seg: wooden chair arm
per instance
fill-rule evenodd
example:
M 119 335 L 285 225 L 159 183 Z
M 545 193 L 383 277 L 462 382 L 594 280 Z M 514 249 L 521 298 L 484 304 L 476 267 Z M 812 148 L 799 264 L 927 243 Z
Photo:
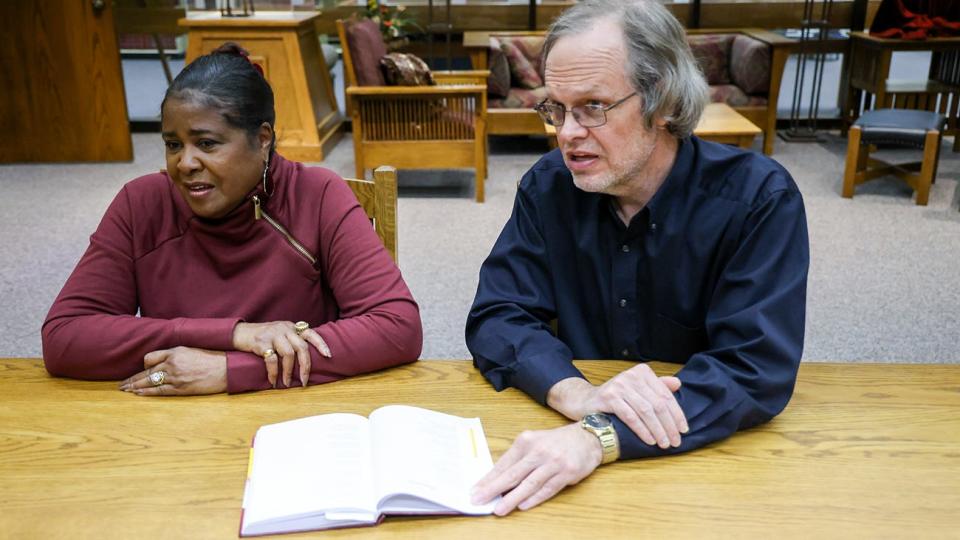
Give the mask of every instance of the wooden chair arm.
M 779 47 L 783 46 L 787 47 L 791 47 L 797 44 L 797 40 L 778 34 L 769 30 L 749 28 L 745 29 L 739 30 L 740 33 L 758 40 L 774 47 Z
M 485 79 L 490 75 L 490 71 L 486 69 L 477 69 L 475 70 L 458 70 L 448 71 L 442 70 L 430 72 L 436 77 L 442 78 L 449 77 L 477 77 Z
M 485 84 L 490 74 L 490 70 L 481 69 L 476 70 L 444 71 L 433 71 L 432 74 L 435 80 L 440 84 Z

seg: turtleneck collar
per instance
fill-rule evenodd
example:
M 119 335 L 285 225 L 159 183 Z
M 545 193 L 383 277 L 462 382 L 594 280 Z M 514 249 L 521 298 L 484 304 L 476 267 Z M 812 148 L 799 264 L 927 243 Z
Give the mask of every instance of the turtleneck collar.
M 272 201 L 282 200 L 280 194 L 286 187 L 285 179 L 290 178 L 290 174 L 295 164 L 287 160 L 274 151 L 272 155 L 267 175 L 266 190 L 262 180 L 257 182 L 240 203 L 223 217 L 212 219 L 197 217 L 171 181 L 170 185 L 181 217 L 181 224 L 185 227 L 192 222 L 210 231 L 221 231 L 225 234 L 246 229 L 255 221 L 253 200 L 255 196 L 259 199 L 261 210 L 270 211 Z

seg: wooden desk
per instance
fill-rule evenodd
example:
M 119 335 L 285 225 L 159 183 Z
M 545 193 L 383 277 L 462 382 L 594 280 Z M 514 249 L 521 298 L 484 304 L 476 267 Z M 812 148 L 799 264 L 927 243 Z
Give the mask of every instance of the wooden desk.
M 775 421 L 683 456 L 618 463 L 607 467 L 538 508 L 504 518 L 392 518 L 377 527 L 323 532 L 322 537 L 397 538 L 594 538 L 598 537 L 917 538 L 956 536 L 960 495 L 960 365 L 803 364 L 793 401 Z M 482 419 L 495 458 L 502 454 L 522 429 L 559 427 L 566 421 L 513 389 L 496 394 L 467 361 L 427 361 L 346 381 L 303 389 L 189 398 L 144 398 L 122 393 L 113 382 L 83 382 L 48 378 L 38 359 L 0 361 L 0 530 L 6 538 L 236 538 L 250 441 L 259 425 L 315 414 L 343 411 L 365 414 L 385 403 L 404 403 Z M 591 379 L 602 382 L 631 363 L 592 361 L 578 364 Z M 599 519 L 610 520 L 606 535 L 594 528 Z M 664 374 L 676 366 L 655 365 Z
M 258 12 L 252 17 L 222 18 L 218 12 L 194 13 L 179 20 L 179 25 L 188 29 L 187 63 L 229 41 L 236 42 L 250 52 L 250 60 L 262 66 L 275 95 L 277 145 L 279 152 L 289 159 L 300 161 L 322 161 L 339 140 L 342 121 L 339 112 L 327 65 L 321 52 L 314 24 L 318 14 L 311 12 Z
M 763 132 L 760 128 L 728 105 L 723 103 L 708 103 L 705 108 L 698 124 L 694 131 L 695 135 L 705 140 L 727 144 L 732 144 L 748 150 L 752 147 L 755 136 Z M 556 147 L 556 127 L 544 124 L 544 129 L 553 147 Z

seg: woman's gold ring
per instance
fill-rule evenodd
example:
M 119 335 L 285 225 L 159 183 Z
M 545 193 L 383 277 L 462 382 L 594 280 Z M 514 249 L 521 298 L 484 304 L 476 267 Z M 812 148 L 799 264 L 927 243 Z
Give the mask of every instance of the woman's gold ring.
M 153 386 L 160 386 L 164 384 L 166 376 L 166 372 L 162 370 L 150 374 L 149 379 Z
M 276 354 L 274 350 L 275 349 L 270 348 L 270 349 L 265 350 L 262 355 L 265 361 L 266 360 L 271 356 Z
M 309 323 L 303 321 L 299 321 L 293 326 L 298 336 L 302 334 L 302 333 L 310 328 Z

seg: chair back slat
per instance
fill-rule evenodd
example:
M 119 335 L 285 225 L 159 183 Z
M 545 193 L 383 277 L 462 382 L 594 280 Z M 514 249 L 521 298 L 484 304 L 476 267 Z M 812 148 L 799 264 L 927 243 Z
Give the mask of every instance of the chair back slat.
M 398 262 L 397 239 L 397 190 L 396 169 L 388 166 L 380 166 L 374 172 L 374 180 L 344 178 L 367 215 L 381 240 L 395 262 Z
M 475 118 L 478 107 L 474 96 L 463 97 L 423 98 L 416 95 L 409 98 L 375 99 L 358 100 L 354 105 L 360 108 L 360 116 L 363 122 L 362 133 L 364 141 L 385 141 L 474 140 L 475 136 Z

